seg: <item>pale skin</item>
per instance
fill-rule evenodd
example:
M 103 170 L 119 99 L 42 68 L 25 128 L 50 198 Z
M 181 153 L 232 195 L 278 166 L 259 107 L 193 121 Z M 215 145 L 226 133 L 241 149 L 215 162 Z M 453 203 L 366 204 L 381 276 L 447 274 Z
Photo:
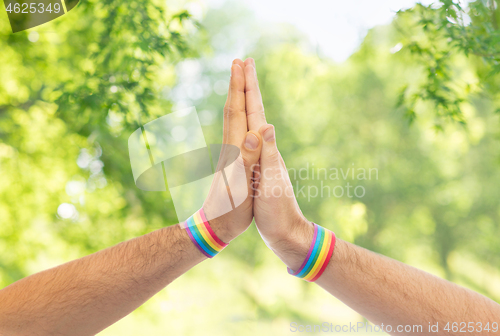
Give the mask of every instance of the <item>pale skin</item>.
M 8 286 L 0 291 L 0 335 L 4 336 L 67 335 L 94 335 L 129 314 L 182 274 L 207 258 L 194 245 L 185 231 L 177 224 L 133 239 L 90 255 L 24 278 Z M 247 184 L 249 188 L 252 175 L 250 168 L 258 162 L 262 143 L 258 132 L 247 132 L 247 119 L 245 111 L 245 88 L 244 65 L 242 61 L 235 61 L 232 66 L 229 93 L 224 109 L 224 125 L 223 142 L 240 148 L 247 175 Z M 253 219 L 253 199 L 250 193 L 246 199 L 237 209 L 209 222 L 211 227 L 220 239 L 227 243 L 247 229 Z M 208 198 L 212 201 L 220 190 L 213 188 Z M 208 214 L 214 206 L 207 201 L 203 208 Z
M 0 335 L 93 335 L 127 315 L 182 274 L 207 258 L 195 247 L 184 230 L 177 224 L 125 242 L 85 257 L 33 275 L 13 283 L 0 291 Z M 246 230 L 254 217 L 258 229 L 265 242 L 288 267 L 295 270 L 303 263 L 313 236 L 313 225 L 303 215 L 298 205 L 282 158 L 277 148 L 274 127 L 266 122 L 254 60 L 233 61 L 229 93 L 224 110 L 224 127 L 223 142 L 238 146 L 241 151 L 241 162 L 245 168 L 249 195 L 243 203 L 234 210 L 209 222 L 215 233 L 227 243 Z M 500 305 L 481 295 L 407 265 L 356 246 L 337 238 L 335 250 L 326 270 L 316 283 L 375 324 L 406 325 L 423 325 L 425 335 L 429 322 L 444 325 L 448 322 L 476 322 L 487 323 L 500 322 Z M 217 188 L 213 188 L 203 207 L 208 214 L 216 198 Z M 467 335 L 500 335 L 500 333 L 473 331 Z M 441 329 L 435 335 L 455 334 Z M 282 190 L 281 196 L 272 193 L 273 188 Z
M 424 334 L 428 331 L 429 321 L 432 325 L 438 322 L 441 327 L 435 335 L 449 335 L 454 333 L 443 329 L 448 322 L 478 322 L 484 325 L 496 322 L 500 324 L 500 305 L 487 297 L 392 259 L 377 254 L 337 238 L 334 253 L 324 273 L 315 283 L 377 325 L 388 324 L 395 328 L 399 325 L 422 325 Z M 263 104 L 256 85 L 255 64 L 253 60 L 247 58 L 245 70 L 248 85 L 251 89 L 252 96 L 247 95 L 247 114 L 251 115 L 258 114 L 260 119 L 259 132 L 262 136 L 263 143 L 260 161 L 260 178 L 257 184 L 253 186 L 255 190 L 254 211 L 255 222 L 264 241 L 287 266 L 294 270 L 300 267 L 311 243 L 314 227 L 302 214 L 296 200 L 284 161 L 277 148 L 274 127 L 266 124 Z M 479 326 L 475 324 L 475 330 L 466 334 L 471 335 L 500 335 L 500 332 L 477 332 Z M 422 331 L 404 333 L 409 335 L 416 334 L 422 335 Z M 276 190 L 283 190 L 281 196 Z M 457 336 L 465 333 L 457 332 Z

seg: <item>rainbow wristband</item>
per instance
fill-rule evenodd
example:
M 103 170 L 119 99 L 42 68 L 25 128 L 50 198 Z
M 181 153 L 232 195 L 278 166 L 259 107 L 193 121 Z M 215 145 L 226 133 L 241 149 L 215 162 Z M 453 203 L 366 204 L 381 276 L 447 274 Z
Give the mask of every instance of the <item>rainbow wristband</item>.
M 308 253 L 304 261 L 299 270 L 295 272 L 288 267 L 288 273 L 295 276 L 310 282 L 316 281 L 322 274 L 326 268 L 331 257 L 335 246 L 336 238 L 334 233 L 314 223 L 315 226 L 313 239 Z
M 181 227 L 185 229 L 191 240 L 202 253 L 209 258 L 212 258 L 228 245 L 218 238 L 210 226 L 202 208 L 186 220 L 181 226 Z

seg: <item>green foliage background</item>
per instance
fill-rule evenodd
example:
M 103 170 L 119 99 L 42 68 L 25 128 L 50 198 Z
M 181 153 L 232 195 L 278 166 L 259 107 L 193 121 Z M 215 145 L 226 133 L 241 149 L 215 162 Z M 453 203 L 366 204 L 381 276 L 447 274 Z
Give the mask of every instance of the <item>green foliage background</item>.
M 208 144 L 221 142 L 222 111 L 232 58 L 251 56 L 256 60 L 268 121 L 276 126 L 278 144 L 289 170 L 310 172 L 307 179 L 292 176 L 301 208 L 307 218 L 335 231 L 339 237 L 446 278 L 500 300 L 499 188 L 500 180 L 497 57 L 497 8 L 480 1 L 473 2 L 468 13 L 449 0 L 430 7 L 418 6 L 398 14 L 392 25 L 371 29 L 358 50 L 345 62 L 337 65 L 317 52 L 299 32 L 287 25 L 265 25 L 256 21 L 246 9 L 230 2 L 197 18 L 188 14 L 198 3 L 135 0 L 130 2 L 82 1 L 71 13 L 38 28 L 11 35 L 6 14 L 0 18 L 0 283 L 2 287 L 37 271 L 79 257 L 164 226 L 175 224 L 176 215 L 168 192 L 143 192 L 134 186 L 128 157 L 127 138 L 140 125 L 184 106 L 196 106 Z M 101 333 L 105 335 L 207 334 L 212 335 L 287 335 L 291 321 L 344 323 L 362 321 L 360 316 L 315 286 L 290 277 L 281 262 L 265 247 L 253 225 L 216 259 L 197 266 L 128 317 Z M 377 170 L 371 179 L 345 178 L 311 178 L 313 169 L 354 169 Z M 364 197 L 311 196 L 315 189 L 348 185 L 365 187 Z M 79 215 L 65 221 L 56 214 L 60 203 L 74 204 Z M 35 31 L 40 38 L 34 43 L 27 38 Z

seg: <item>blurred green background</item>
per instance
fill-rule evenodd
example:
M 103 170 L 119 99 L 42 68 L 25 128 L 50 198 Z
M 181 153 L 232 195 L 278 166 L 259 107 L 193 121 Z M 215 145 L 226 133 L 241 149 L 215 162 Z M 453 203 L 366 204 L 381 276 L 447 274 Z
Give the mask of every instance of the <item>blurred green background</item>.
M 208 144 L 222 141 L 222 116 L 232 56 L 255 58 L 268 121 L 276 126 L 278 144 L 291 175 L 301 209 L 308 219 L 331 229 L 341 238 L 407 263 L 500 300 L 500 189 L 499 50 L 498 7 L 495 1 L 476 1 L 463 8 L 451 0 L 428 6 L 419 5 L 397 14 L 391 24 L 370 29 L 359 48 L 345 62 L 337 63 L 321 54 L 302 32 L 288 24 L 262 24 L 249 10 L 237 2 L 227 2 L 215 8 L 202 7 L 198 2 L 143 0 L 125 2 L 84 0 L 71 13 L 45 25 L 12 35 L 5 11 L 0 14 L 0 288 L 33 273 L 177 222 L 169 192 L 144 192 L 135 187 L 128 158 L 127 138 L 137 127 L 160 116 L 187 106 L 196 106 Z M 362 317 L 316 286 L 288 276 L 285 265 L 264 245 L 253 225 L 214 260 L 202 262 L 130 315 L 99 335 L 288 335 L 291 321 L 310 324 L 326 321 L 336 324 L 363 321 Z M 364 189 L 363 197 L 347 196 L 347 184 Z M 340 197 L 314 194 L 334 187 Z

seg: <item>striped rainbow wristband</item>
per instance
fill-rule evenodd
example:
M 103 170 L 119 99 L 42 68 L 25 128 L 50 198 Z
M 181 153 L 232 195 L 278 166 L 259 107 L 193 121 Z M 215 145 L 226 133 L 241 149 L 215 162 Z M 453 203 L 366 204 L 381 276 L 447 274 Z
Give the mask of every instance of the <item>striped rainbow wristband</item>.
M 185 229 L 191 240 L 202 253 L 209 258 L 212 258 L 228 245 L 218 238 L 210 226 L 202 208 L 191 216 L 185 222 L 181 224 L 181 227 Z
M 295 272 L 289 268 L 288 269 L 289 274 L 296 276 L 310 282 L 316 281 L 322 274 L 326 268 L 331 257 L 335 246 L 336 238 L 334 233 L 314 223 L 315 226 L 313 239 L 308 253 L 304 261 L 299 270 Z

